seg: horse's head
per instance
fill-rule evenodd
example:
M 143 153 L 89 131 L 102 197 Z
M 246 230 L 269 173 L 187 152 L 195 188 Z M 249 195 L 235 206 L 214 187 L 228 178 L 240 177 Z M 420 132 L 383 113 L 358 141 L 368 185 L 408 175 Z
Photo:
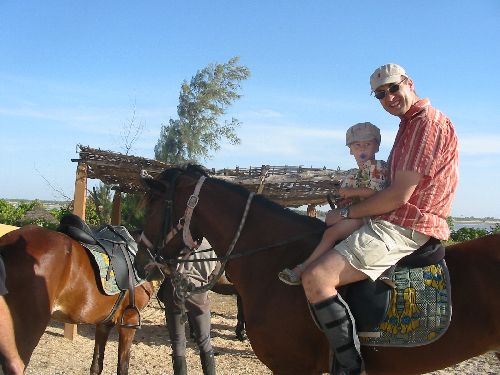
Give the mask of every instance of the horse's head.
M 145 175 L 141 176 L 142 182 L 146 186 L 144 227 L 139 242 L 139 250 L 135 259 L 135 266 L 140 277 L 150 280 L 158 280 L 171 272 L 171 268 L 176 266 L 175 259 L 183 248 L 187 247 L 192 248 L 201 242 L 203 237 L 190 222 L 191 214 L 197 202 L 197 195 L 206 175 L 199 167 L 190 166 L 185 169 L 173 168 L 167 169 L 156 178 Z M 187 230 L 182 229 L 187 220 Z

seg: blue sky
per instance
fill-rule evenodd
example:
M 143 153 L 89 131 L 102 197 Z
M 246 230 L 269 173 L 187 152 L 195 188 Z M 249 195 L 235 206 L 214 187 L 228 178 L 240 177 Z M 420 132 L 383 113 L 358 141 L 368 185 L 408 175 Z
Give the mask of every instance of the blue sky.
M 382 129 L 381 158 L 387 158 L 400 120 L 385 113 L 369 92 L 369 76 L 377 66 L 390 62 L 401 63 L 414 80 L 418 95 L 431 98 L 432 104 L 447 114 L 454 122 L 460 141 L 460 182 L 452 216 L 500 217 L 500 104 L 500 48 L 500 4 L 497 0 L 481 1 L 325 1 L 140 1 L 4 1 L 0 2 L 0 198 L 63 199 L 57 190 L 73 197 L 76 164 L 69 160 L 77 157 L 76 144 L 120 152 L 125 150 L 121 135 L 135 114 L 135 122 L 145 127 L 130 153 L 152 159 L 161 126 L 176 116 L 180 85 L 209 63 L 223 63 L 235 55 L 251 70 L 251 77 L 243 83 L 242 97 L 227 113 L 243 122 L 237 132 L 243 143 L 237 147 L 225 144 L 205 165 L 214 168 L 288 164 L 347 169 L 356 166 L 344 143 L 345 129 L 358 122 L 371 121 Z

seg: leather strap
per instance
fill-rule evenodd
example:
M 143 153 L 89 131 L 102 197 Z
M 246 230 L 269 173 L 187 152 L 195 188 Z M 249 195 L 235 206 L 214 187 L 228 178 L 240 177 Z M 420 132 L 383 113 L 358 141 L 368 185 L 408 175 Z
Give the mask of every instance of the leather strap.
M 198 203 L 199 199 L 198 196 L 202 186 L 207 176 L 201 176 L 197 183 L 192 195 L 188 199 L 187 205 L 184 216 L 183 240 L 185 245 L 191 249 L 195 249 L 200 245 L 195 241 L 193 239 L 190 230 L 190 223 L 194 209 Z

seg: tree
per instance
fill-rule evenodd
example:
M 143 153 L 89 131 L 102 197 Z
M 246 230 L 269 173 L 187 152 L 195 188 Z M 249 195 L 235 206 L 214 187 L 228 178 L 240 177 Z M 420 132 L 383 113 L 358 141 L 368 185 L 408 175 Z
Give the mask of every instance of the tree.
M 242 65 L 238 65 L 239 57 L 234 57 L 224 64 L 211 64 L 199 71 L 192 78 L 190 82 L 184 81 L 181 87 L 179 98 L 179 104 L 177 108 L 178 119 L 170 119 L 167 126 L 163 125 L 161 130 L 160 137 L 154 149 L 156 159 L 162 161 L 173 164 L 181 164 L 187 162 L 197 162 L 201 159 L 209 159 L 211 150 L 217 151 L 220 147 L 219 143 L 222 139 L 226 139 L 232 144 L 239 144 L 240 140 L 234 131 L 241 123 L 235 118 L 220 122 L 220 118 L 226 114 L 226 108 L 242 96 L 238 92 L 241 87 L 240 82 L 246 79 L 251 75 L 249 69 Z

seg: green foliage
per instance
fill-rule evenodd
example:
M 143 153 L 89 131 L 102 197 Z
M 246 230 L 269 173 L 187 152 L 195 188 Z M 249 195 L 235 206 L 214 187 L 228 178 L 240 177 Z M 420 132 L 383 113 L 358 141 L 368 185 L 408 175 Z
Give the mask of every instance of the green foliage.
M 163 125 L 161 130 L 160 137 L 154 149 L 156 159 L 162 161 L 173 164 L 182 164 L 188 162 L 197 163 L 201 159 L 210 159 L 210 151 L 220 149 L 219 141 L 226 139 L 232 144 L 239 144 L 240 140 L 234 130 L 241 124 L 235 117 L 228 121 L 220 122 L 219 119 L 226 114 L 226 110 L 233 102 L 242 96 L 237 93 L 241 87 L 240 82 L 247 79 L 251 73 L 248 68 L 238 64 L 239 58 L 234 57 L 224 64 L 211 64 L 196 73 L 189 83 L 185 80 L 181 87 L 179 98 L 179 104 L 177 108 L 178 119 L 170 119 L 167 126 Z
M 62 216 L 68 213 L 72 213 L 72 210 L 73 208 L 71 203 L 67 203 L 69 204 L 64 205 L 57 209 L 53 209 L 49 211 L 55 218 L 57 222 L 60 222 Z
M 0 223 L 4 224 L 13 225 L 17 225 L 17 222 L 21 219 L 23 215 L 20 209 L 19 211 L 15 206 L 4 200 L 0 199 Z
M 446 220 L 449 228 L 451 232 L 452 231 L 454 230 L 454 222 L 453 217 L 449 216 L 448 216 Z
M 112 193 L 111 186 L 101 183 L 98 186 L 93 188 L 88 197 L 86 204 L 86 213 L 85 215 L 87 224 L 93 227 L 98 227 L 111 223 L 112 201 Z
M 121 216 L 122 221 L 121 225 L 125 226 L 129 231 L 131 231 L 143 228 L 144 216 L 144 211 L 141 206 L 142 198 L 142 194 L 124 194 L 122 199 Z
M 17 226 L 22 226 L 32 224 L 52 229 L 56 228 L 60 217 L 63 214 L 58 211 L 64 211 L 65 207 L 58 210 L 47 211 L 43 217 L 30 217 L 26 214 L 35 209 L 43 210 L 44 208 L 42 202 L 38 200 L 21 202 L 17 207 L 10 203 L 4 200 L 0 200 L 0 223 Z
M 468 228 L 463 227 L 456 231 L 452 231 L 450 237 L 454 242 L 461 242 L 474 239 L 477 238 L 490 234 L 490 232 L 484 229 Z

